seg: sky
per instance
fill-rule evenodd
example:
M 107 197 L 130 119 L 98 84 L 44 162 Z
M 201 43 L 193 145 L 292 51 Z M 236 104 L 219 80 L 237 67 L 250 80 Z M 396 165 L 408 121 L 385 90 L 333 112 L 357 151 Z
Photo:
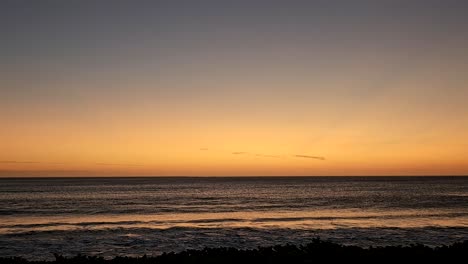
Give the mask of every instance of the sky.
M 0 177 L 59 176 L 206 176 L 401 175 L 468 175 L 468 3 L 464 1 L 311 1 L 47 1 L 5 0 L 0 5 Z

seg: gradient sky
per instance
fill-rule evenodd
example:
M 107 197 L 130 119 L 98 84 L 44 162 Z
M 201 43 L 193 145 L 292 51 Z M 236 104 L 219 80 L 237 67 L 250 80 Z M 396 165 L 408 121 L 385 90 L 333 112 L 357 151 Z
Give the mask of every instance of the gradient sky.
M 268 175 L 468 175 L 468 5 L 467 1 L 223 1 L 6 1 L 0 3 L 0 176 L 80 176 L 185 175 L 189 176 Z

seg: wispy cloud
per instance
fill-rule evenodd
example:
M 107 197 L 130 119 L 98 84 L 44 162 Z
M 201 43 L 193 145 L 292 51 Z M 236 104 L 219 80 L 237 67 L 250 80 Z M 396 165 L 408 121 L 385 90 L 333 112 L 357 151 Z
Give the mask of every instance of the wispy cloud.
M 255 156 L 260 157 L 275 158 L 280 158 L 283 156 L 276 155 L 260 154 L 255 154 Z
M 41 162 L 27 161 L 0 161 L 0 164 L 38 164 Z
M 248 152 L 233 152 L 230 154 L 237 155 L 241 155 L 248 154 Z
M 8 161 L 0 161 L 0 164 L 67 164 L 69 163 L 51 162 L 47 162 L 29 161 L 17 161 L 9 160 L 11 161 L 6 160 Z M 128 164 L 112 163 L 108 163 L 96 162 L 95 165 L 106 166 L 144 166 L 141 164 Z
M 247 155 L 253 157 L 273 158 L 286 158 L 290 156 L 288 155 L 281 155 L 269 154 L 255 153 L 243 151 L 234 151 L 230 153 L 233 155 Z M 321 156 L 315 156 L 309 155 L 297 154 L 295 155 L 290 155 L 291 157 L 298 158 L 312 159 L 319 160 L 325 160 L 325 157 Z M 198 150 L 205 151 L 210 150 L 207 148 L 201 148 Z
M 113 163 L 95 163 L 95 165 L 106 166 L 144 166 L 141 164 L 129 164 Z
M 325 157 L 318 156 L 302 155 L 293 155 L 293 157 L 301 158 L 314 159 L 321 160 L 325 160 Z
M 281 158 L 281 156 L 277 155 L 273 155 L 257 153 L 253 153 L 242 151 L 238 151 L 234 152 L 231 152 L 231 154 L 236 155 L 246 155 L 259 157 L 274 158 Z

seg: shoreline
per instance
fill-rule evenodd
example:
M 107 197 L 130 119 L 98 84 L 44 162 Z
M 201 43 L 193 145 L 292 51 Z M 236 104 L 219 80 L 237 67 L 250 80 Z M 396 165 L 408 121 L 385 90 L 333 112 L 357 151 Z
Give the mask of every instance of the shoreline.
M 388 262 L 403 260 L 412 260 L 450 263 L 468 257 L 468 240 L 457 242 L 447 246 L 443 245 L 435 247 L 431 247 L 420 244 L 414 244 L 394 246 L 362 247 L 344 245 L 315 238 L 312 242 L 304 245 L 295 245 L 289 244 L 264 247 L 258 247 L 254 249 L 241 249 L 230 247 L 221 247 L 198 249 L 164 253 L 157 256 L 123 257 L 119 256 L 109 259 L 103 257 L 79 255 L 72 257 L 64 257 L 59 254 L 54 254 L 55 260 L 50 261 L 44 260 L 30 260 L 20 257 L 0 257 L 0 263 L 9 264 L 50 264 L 57 263 L 65 264 L 104 263 L 111 264 L 116 263 L 123 264 L 130 263 L 135 264 L 158 263 L 270 263 L 312 263 L 324 261 L 348 261 L 352 260 Z

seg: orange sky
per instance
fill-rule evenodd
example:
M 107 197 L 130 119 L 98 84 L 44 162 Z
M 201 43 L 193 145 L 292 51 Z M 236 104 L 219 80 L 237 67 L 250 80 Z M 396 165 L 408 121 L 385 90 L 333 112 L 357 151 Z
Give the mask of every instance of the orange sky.
M 161 18 L 156 15 L 158 9 L 142 14 L 133 9 L 105 10 L 109 21 L 70 10 L 51 18 L 44 9 L 36 10 L 22 20 L 23 13 L 4 17 L 9 42 L 0 47 L 0 53 L 5 59 L 0 69 L 0 176 L 216 176 L 283 175 L 468 175 L 468 169 L 468 63 L 466 20 L 453 9 L 396 9 L 390 14 L 376 6 L 355 8 L 330 6 L 328 12 L 339 11 L 340 16 L 309 16 L 304 10 L 316 10 L 308 5 L 287 12 L 274 8 L 245 11 L 245 7 L 213 11 L 177 6 Z M 178 18 L 180 10 L 186 15 Z M 94 23 L 91 30 L 87 23 Z

